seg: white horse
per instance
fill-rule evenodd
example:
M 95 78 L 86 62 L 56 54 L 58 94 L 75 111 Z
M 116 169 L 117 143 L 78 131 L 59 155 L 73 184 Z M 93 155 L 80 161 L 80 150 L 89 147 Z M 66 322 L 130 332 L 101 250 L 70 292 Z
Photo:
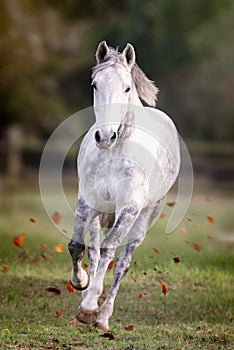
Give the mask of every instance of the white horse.
M 76 316 L 81 322 L 94 324 L 98 329 L 109 330 L 109 319 L 113 312 L 114 302 L 121 281 L 129 268 L 133 251 L 143 240 L 153 220 L 158 214 L 164 197 L 176 180 L 180 166 L 180 155 L 178 134 L 172 120 L 162 112 L 153 108 L 143 107 L 140 98 L 144 100 L 147 104 L 155 107 L 158 89 L 145 75 L 135 63 L 135 52 L 133 46 L 128 43 L 122 53 L 110 48 L 104 41 L 99 44 L 96 54 L 97 63 L 93 70 L 94 108 L 96 122 L 86 135 L 82 143 L 78 158 L 79 188 L 78 199 L 75 214 L 75 224 L 73 236 L 69 244 L 69 250 L 72 258 L 73 266 L 71 277 L 71 283 L 77 290 L 82 290 L 82 301 Z M 98 300 L 102 293 L 104 277 L 109 264 L 114 258 L 116 249 L 121 243 L 125 239 L 122 250 L 119 255 L 115 264 L 113 281 L 104 303 L 99 307 Z M 81 264 L 85 249 L 85 236 L 88 230 L 90 234 L 89 249 L 89 270 L 87 275 Z M 105 231 L 105 238 L 101 241 L 100 234 L 103 223 L 110 228 Z M 155 130 L 151 130 L 151 125 L 156 126 Z

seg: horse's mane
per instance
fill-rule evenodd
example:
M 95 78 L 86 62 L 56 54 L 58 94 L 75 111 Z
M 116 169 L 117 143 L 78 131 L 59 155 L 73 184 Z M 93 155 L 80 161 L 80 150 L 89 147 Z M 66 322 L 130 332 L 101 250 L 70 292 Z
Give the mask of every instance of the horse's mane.
M 149 105 L 155 107 L 156 105 L 158 89 L 155 85 L 154 82 L 148 79 L 145 74 L 139 67 L 135 62 L 131 68 L 131 75 L 139 97 L 143 100 Z M 110 48 L 109 54 L 107 58 L 101 62 L 95 65 L 92 70 L 92 78 L 94 78 L 97 72 L 103 69 L 112 65 L 119 64 L 126 66 L 126 63 L 124 59 L 122 54 L 118 52 L 118 49 Z

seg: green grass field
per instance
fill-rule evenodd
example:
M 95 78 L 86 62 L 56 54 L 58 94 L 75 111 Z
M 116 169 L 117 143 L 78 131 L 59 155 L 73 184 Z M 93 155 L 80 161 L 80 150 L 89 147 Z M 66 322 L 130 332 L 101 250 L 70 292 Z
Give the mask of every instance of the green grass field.
M 1 287 L 0 291 L 1 301 L 0 308 L 1 336 L 0 349 L 117 349 L 121 350 L 160 349 L 234 349 L 234 289 L 234 251 L 233 234 L 234 230 L 233 199 L 229 191 L 222 193 L 216 189 L 206 187 L 202 192 L 195 190 L 192 202 L 187 214 L 183 221 L 173 234 L 166 235 L 164 230 L 168 215 L 172 209 L 166 205 L 164 211 L 165 217 L 160 219 L 155 227 L 151 229 L 142 245 L 135 252 L 131 267 L 120 288 L 116 301 L 114 313 L 110 322 L 113 339 L 102 337 L 103 332 L 99 333 L 91 327 L 80 324 L 74 317 L 75 311 L 81 300 L 80 292 L 69 293 L 66 287 L 69 280 L 71 264 L 67 248 L 68 239 L 56 230 L 48 218 L 43 208 L 39 194 L 35 188 L 23 189 L 15 193 L 6 205 L 2 203 L 0 220 L 1 258 L 0 267 Z M 12 242 L 13 237 L 18 235 L 25 232 L 24 244 L 17 248 Z M 109 270 L 106 275 L 105 294 L 110 284 L 113 271 Z M 57 252 L 55 248 L 58 243 L 63 244 L 63 252 Z M 163 295 L 160 282 L 164 283 L 167 289 L 167 294 Z M 56 287 L 59 294 L 47 291 L 48 287 Z M 207 216 L 214 218 L 214 222 L 207 223 Z M 30 222 L 29 218 L 34 218 L 36 222 Z M 177 256 L 180 262 L 173 261 Z M 84 263 L 88 263 L 86 255 Z M 131 325 L 130 331 L 125 329 Z

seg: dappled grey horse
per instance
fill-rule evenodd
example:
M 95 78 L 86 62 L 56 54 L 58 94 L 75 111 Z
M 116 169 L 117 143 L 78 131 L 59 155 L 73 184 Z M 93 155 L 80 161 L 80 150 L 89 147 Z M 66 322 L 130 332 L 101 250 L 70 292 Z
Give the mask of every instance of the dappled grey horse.
M 164 197 L 176 180 L 180 166 L 180 156 L 178 135 L 175 127 L 170 118 L 157 109 L 143 106 L 140 99 L 144 100 L 148 105 L 155 107 L 158 89 L 145 75 L 135 62 L 135 52 L 133 46 L 128 43 L 122 53 L 108 47 L 105 41 L 99 44 L 96 54 L 97 65 L 93 68 L 92 83 L 94 91 L 94 110 L 96 122 L 86 135 L 81 145 L 78 158 L 79 190 L 75 216 L 74 232 L 69 247 L 73 265 L 71 276 L 71 282 L 75 289 L 82 290 L 82 301 L 77 312 L 77 319 L 85 323 L 93 323 L 98 329 L 109 330 L 109 319 L 113 312 L 114 302 L 121 281 L 129 268 L 133 251 L 143 240 L 152 222 L 158 214 Z M 122 249 L 115 263 L 114 274 L 112 283 L 104 303 L 99 307 L 98 300 L 102 293 L 104 277 L 109 264 L 114 258 L 116 249 L 122 244 Z M 88 245 L 89 267 L 88 275 L 82 267 L 82 259 L 84 255 L 86 244 Z M 89 231 L 89 240 L 87 244 L 86 235 Z

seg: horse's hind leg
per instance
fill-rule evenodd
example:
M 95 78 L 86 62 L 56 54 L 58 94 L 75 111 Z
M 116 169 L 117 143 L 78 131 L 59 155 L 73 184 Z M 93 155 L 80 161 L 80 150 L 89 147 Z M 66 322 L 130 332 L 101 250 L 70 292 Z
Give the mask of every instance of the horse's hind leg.
M 71 283 L 75 289 L 79 290 L 83 290 L 87 288 L 89 284 L 89 278 L 86 272 L 81 265 L 82 259 L 84 255 L 85 249 L 85 235 L 89 227 L 90 223 L 97 214 L 93 209 L 88 206 L 81 196 L 79 196 L 77 203 L 75 214 L 75 221 L 74 232 L 71 240 L 68 245 L 68 248 L 72 258 L 73 266 L 71 277 Z

